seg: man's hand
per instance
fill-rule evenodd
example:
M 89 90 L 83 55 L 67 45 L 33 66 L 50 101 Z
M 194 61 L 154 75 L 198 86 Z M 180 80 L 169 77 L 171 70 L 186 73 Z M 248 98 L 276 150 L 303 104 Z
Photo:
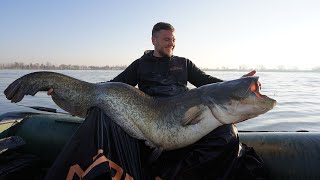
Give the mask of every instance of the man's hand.
M 254 70 L 250 72 L 242 76 L 242 77 L 253 76 L 256 72 L 256 70 Z
M 53 90 L 53 88 L 52 88 L 48 90 L 47 95 L 51 96 L 50 95 L 52 94 Z

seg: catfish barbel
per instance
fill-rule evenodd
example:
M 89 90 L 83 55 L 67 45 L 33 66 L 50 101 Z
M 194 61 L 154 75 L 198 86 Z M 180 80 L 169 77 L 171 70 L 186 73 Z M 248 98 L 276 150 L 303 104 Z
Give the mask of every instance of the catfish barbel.
M 123 83 L 115 82 L 98 83 L 98 84 L 85 82 L 59 73 L 42 71 L 43 72 L 36 72 L 25 75 L 16 80 L 7 87 L 4 92 L 7 99 L 15 103 L 21 101 L 25 95 L 34 95 L 39 91 L 47 91 L 52 88 L 54 89 L 51 95 L 54 102 L 62 109 L 74 115 L 81 117 L 85 117 L 88 109 L 92 107 L 98 107 L 105 113 L 128 134 L 133 137 L 138 139 L 145 140 L 147 144 L 160 150 L 171 150 L 181 148 L 194 143 L 219 126 L 225 124 L 237 123 L 248 119 L 253 118 L 270 110 L 275 106 L 276 101 L 260 93 L 260 85 L 258 81 L 258 77 L 244 77 L 239 79 L 205 85 L 191 90 L 176 96 L 164 98 L 155 98 L 148 95 L 134 87 Z

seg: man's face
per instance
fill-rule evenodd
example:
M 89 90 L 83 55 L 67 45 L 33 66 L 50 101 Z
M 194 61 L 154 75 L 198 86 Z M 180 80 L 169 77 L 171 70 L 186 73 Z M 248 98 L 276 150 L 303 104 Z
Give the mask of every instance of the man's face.
M 175 46 L 175 32 L 172 30 L 161 30 L 155 34 L 156 35 L 152 37 L 152 42 L 154 46 L 155 50 L 154 55 L 157 57 L 171 57 L 173 54 L 173 50 Z

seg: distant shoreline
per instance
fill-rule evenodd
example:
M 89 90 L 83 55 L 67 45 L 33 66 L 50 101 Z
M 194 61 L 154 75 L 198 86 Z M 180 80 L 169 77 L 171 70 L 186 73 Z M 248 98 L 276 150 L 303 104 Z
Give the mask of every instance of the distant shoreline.
M 100 69 L 102 68 L 98 69 L 34 69 L 16 68 L 9 68 L 11 69 L 5 68 L 0 68 L 0 72 L 2 70 L 29 70 L 42 71 L 59 70 L 73 70 L 77 71 L 86 70 L 121 70 L 125 70 L 123 69 L 118 68 Z M 258 69 L 254 69 L 257 70 L 259 72 L 299 72 L 297 73 L 302 72 L 300 73 L 307 72 L 313 72 L 320 73 L 320 70 L 286 70 L 268 69 L 260 70 Z M 224 70 L 218 69 L 202 69 L 200 70 L 207 71 L 212 71 L 229 72 L 247 72 L 253 70 L 253 69 L 240 70 L 238 69 L 222 69 Z
M 16 63 L 6 64 L 0 64 L 0 70 L 122 70 L 126 69 L 127 65 L 111 66 L 105 65 L 107 66 L 96 66 L 74 65 L 70 65 L 62 64 L 57 66 L 49 63 L 44 64 L 34 63 L 27 64 L 15 62 Z M 255 70 L 254 69 L 260 72 L 320 72 L 320 67 L 313 68 L 312 70 L 289 69 L 281 68 L 276 69 L 260 68 L 243 68 L 243 67 L 240 69 L 224 67 L 222 68 L 201 68 L 201 70 L 206 71 L 237 71 L 242 72 L 246 71 Z

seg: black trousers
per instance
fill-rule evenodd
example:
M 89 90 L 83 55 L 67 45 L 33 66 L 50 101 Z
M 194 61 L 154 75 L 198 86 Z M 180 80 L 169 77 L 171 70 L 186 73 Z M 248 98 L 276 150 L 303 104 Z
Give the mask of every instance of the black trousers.
M 236 127 L 233 125 L 224 125 L 217 128 L 192 145 L 176 150 L 164 152 L 152 166 L 152 172 L 155 174 L 159 174 L 164 179 L 231 179 L 234 168 L 238 162 L 239 140 Z

